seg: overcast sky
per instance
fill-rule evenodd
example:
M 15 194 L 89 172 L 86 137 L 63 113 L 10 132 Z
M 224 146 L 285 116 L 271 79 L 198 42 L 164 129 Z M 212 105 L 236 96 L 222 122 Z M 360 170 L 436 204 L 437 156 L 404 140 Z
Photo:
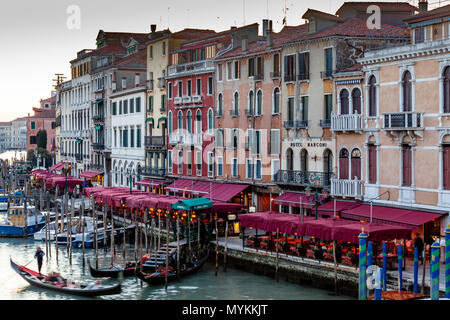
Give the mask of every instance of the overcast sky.
M 334 13 L 340 6 L 344 0 L 263 0 L 130 0 L 122 1 L 100 0 L 43 0 L 33 1 L 16 0 L 2 2 L 0 13 L 0 48 L 1 52 L 0 67 L 0 121 L 9 121 L 32 112 L 32 107 L 38 106 L 40 99 L 50 97 L 55 73 L 63 73 L 69 77 L 70 73 L 69 61 L 76 57 L 76 52 L 86 48 L 95 48 L 95 39 L 99 30 L 122 32 L 150 32 L 150 24 L 157 24 L 157 30 L 169 27 L 171 31 L 178 31 L 186 27 L 208 29 L 219 31 L 229 29 L 231 25 L 240 26 L 257 22 L 261 25 L 263 18 L 273 19 L 274 31 L 278 32 L 282 27 L 285 5 L 288 9 L 286 15 L 288 25 L 297 25 L 303 22 L 301 17 L 308 7 L 319 10 Z M 69 28 L 66 23 L 75 21 L 73 11 L 66 13 L 71 6 L 77 6 L 80 10 L 80 28 Z

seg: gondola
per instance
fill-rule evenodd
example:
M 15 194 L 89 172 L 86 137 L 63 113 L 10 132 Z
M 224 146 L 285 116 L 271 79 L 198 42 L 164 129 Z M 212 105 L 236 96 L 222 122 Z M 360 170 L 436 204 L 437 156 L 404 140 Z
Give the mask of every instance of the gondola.
M 95 297 L 93 296 L 110 295 L 119 294 L 121 291 L 121 283 L 113 286 L 108 286 L 97 288 L 89 289 L 87 284 L 80 284 L 79 288 L 71 288 L 67 287 L 62 284 L 57 284 L 47 283 L 44 281 L 45 275 L 39 275 L 38 272 L 29 269 L 23 266 L 15 264 L 10 258 L 10 263 L 12 268 L 25 280 L 32 285 L 39 288 L 51 290 L 59 292 L 82 296 Z
M 136 263 L 133 262 L 129 263 L 127 267 L 125 268 L 115 266 L 113 267 L 101 269 L 95 269 L 91 264 L 89 259 L 87 259 L 91 276 L 94 277 L 111 277 L 115 278 L 119 277 L 119 275 L 122 271 L 124 277 L 128 276 L 132 276 L 135 275 Z
M 154 285 L 161 284 L 165 283 L 165 274 L 156 271 L 154 272 L 146 272 L 140 271 L 139 264 L 136 268 L 136 276 L 143 281 L 149 283 L 147 284 Z M 196 272 L 205 264 L 207 260 L 209 255 L 207 250 L 205 254 L 200 260 L 185 265 L 180 272 L 180 278 L 187 276 Z M 177 279 L 177 271 L 175 270 L 167 276 L 169 282 L 173 281 Z

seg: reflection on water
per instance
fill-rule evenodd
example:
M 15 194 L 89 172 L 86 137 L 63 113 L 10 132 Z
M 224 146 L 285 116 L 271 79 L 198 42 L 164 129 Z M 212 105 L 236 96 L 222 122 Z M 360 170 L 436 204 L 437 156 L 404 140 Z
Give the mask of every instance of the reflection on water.
M 169 283 L 167 292 L 163 285 L 151 287 L 134 277 L 124 278 L 121 294 L 94 298 L 88 298 L 48 291 L 32 287 L 11 269 L 9 261 L 10 255 L 16 263 L 25 264 L 32 269 L 37 270 L 37 263 L 33 258 L 35 249 L 38 244 L 45 252 L 45 242 L 35 242 L 32 238 L 24 239 L 0 239 L 0 300 L 70 300 L 95 299 L 118 300 L 239 300 L 265 299 L 270 300 L 351 299 L 353 298 L 345 296 L 331 296 L 329 292 L 309 287 L 304 287 L 282 281 L 277 283 L 274 279 L 228 268 L 226 273 L 222 272 L 221 266 L 217 277 L 215 275 L 215 265 L 207 263 L 199 273 L 182 279 L 182 281 Z M 55 247 L 53 243 L 51 260 L 44 258 L 43 273 L 57 271 L 67 278 L 80 279 L 87 282 L 95 280 L 90 275 L 87 263 L 84 272 L 82 266 L 82 249 L 73 249 L 72 266 L 70 266 L 66 247 L 59 247 L 58 262 L 56 262 Z M 105 255 L 103 249 L 99 249 L 99 266 L 110 264 L 111 260 L 109 252 Z M 95 265 L 95 250 L 86 250 L 86 255 Z M 112 284 L 117 283 L 118 279 L 104 279 L 103 284 Z M 118 247 L 115 255 L 119 262 L 122 258 L 122 253 Z M 134 257 L 134 251 L 128 246 L 127 257 Z

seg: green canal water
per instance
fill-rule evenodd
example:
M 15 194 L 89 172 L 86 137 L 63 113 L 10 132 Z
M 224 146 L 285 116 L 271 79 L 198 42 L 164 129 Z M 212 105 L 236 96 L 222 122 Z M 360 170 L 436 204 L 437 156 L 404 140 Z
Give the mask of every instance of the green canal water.
M 277 282 L 273 279 L 229 268 L 225 274 L 220 265 L 218 276 L 215 276 L 215 266 L 209 263 L 204 266 L 199 273 L 183 278 L 181 282 L 170 282 L 166 292 L 164 285 L 151 287 L 133 277 L 125 278 L 123 282 L 121 294 L 94 298 L 86 298 L 46 291 L 31 286 L 16 273 L 10 266 L 10 257 L 19 264 L 27 264 L 30 269 L 37 270 L 37 263 L 33 258 L 36 246 L 40 245 L 45 252 L 45 242 L 35 242 L 32 238 L 26 239 L 8 239 L 0 238 L 0 300 L 70 300 L 93 299 L 120 300 L 251 300 L 255 299 L 268 300 L 349 300 L 354 298 L 346 296 L 333 296 L 329 292 L 305 286 L 301 286 L 283 281 Z M 44 256 L 43 273 L 58 271 L 66 278 L 81 279 L 86 282 L 98 280 L 91 277 L 87 265 L 82 270 L 82 249 L 73 249 L 72 258 L 72 265 L 70 265 L 66 247 L 59 247 L 57 264 L 54 244 L 52 244 L 52 257 L 48 259 Z M 109 249 L 106 255 L 101 247 L 99 253 L 99 267 L 109 265 L 111 261 Z M 91 261 L 95 261 L 95 250 L 86 249 L 85 254 Z M 110 279 L 104 279 L 103 284 L 113 284 L 120 280 Z M 126 254 L 134 259 L 134 251 L 129 247 Z M 122 258 L 122 252 L 118 248 L 115 255 L 120 261 Z

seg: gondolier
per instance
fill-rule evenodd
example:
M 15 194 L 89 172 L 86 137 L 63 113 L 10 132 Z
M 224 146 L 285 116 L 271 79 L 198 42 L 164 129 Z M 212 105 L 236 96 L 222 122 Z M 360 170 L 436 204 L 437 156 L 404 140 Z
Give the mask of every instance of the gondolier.
M 46 254 L 41 250 L 40 246 L 38 246 L 37 249 L 36 254 L 35 252 L 34 258 L 37 258 L 38 268 L 39 275 L 41 275 L 41 269 L 44 255 Z

